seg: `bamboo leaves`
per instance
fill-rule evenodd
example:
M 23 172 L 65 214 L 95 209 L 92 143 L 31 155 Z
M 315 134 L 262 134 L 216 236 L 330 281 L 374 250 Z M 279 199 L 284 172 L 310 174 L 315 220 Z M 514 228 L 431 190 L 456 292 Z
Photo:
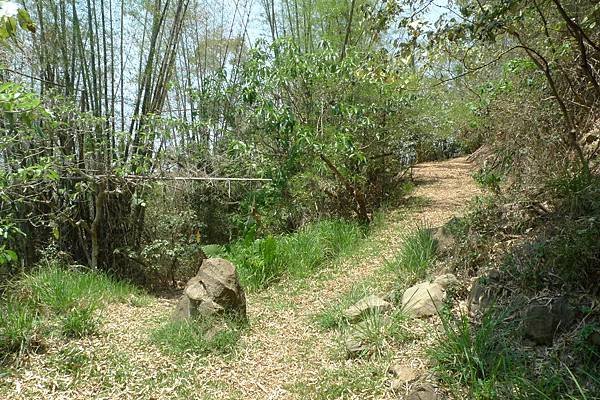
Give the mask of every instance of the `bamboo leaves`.
M 32 33 L 36 33 L 36 27 L 27 11 L 12 1 L 0 1 L 0 44 L 7 39 L 15 36 L 17 32 L 17 27 L 19 26 L 23 29 Z

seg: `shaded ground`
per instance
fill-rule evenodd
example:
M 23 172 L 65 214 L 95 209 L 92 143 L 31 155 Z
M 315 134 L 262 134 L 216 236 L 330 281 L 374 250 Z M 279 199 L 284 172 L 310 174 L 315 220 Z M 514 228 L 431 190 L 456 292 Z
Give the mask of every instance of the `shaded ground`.
M 427 345 L 427 335 L 404 349 L 374 361 L 346 360 L 338 333 L 319 329 L 313 318 L 322 308 L 359 283 L 371 280 L 378 291 L 388 290 L 393 277 L 380 273 L 382 265 L 396 254 L 401 244 L 400 233 L 426 223 L 432 226 L 441 225 L 462 209 L 478 191 L 470 175 L 471 167 L 463 158 L 443 162 L 419 164 L 413 171 L 418 184 L 413 196 L 419 206 L 387 213 L 385 219 L 366 241 L 349 257 L 325 269 L 311 279 L 283 281 L 263 291 L 248 294 L 248 314 L 252 322 L 243 335 L 236 352 L 232 355 L 199 357 L 191 355 L 180 357 L 165 355 L 149 341 L 149 333 L 168 318 L 176 300 L 154 299 L 149 304 L 137 307 L 124 304 L 112 304 L 102 313 L 103 323 L 99 335 L 64 344 L 57 340 L 47 353 L 30 356 L 18 371 L 8 376 L 0 376 L 0 399 L 64 399 L 79 398 L 112 399 L 196 399 L 309 399 L 336 398 L 377 399 L 398 398 L 386 385 L 388 364 L 399 357 L 405 363 L 424 370 L 422 351 Z M 426 332 L 427 321 L 416 323 L 415 332 Z

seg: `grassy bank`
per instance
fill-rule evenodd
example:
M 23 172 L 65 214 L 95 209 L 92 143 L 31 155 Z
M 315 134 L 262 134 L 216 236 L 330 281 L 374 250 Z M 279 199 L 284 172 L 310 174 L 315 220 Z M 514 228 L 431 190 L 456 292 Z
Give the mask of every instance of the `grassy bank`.
M 243 240 L 236 242 L 227 249 L 223 256 L 229 259 L 237 266 L 243 286 L 251 288 L 259 288 L 264 287 L 285 275 L 296 277 L 306 277 L 313 273 L 328 262 L 343 255 L 353 248 L 365 234 L 365 228 L 356 223 L 339 220 L 324 220 L 304 226 L 298 231 L 291 234 L 272 236 L 254 240 Z
M 101 273 L 73 267 L 65 267 L 52 264 L 40 268 L 30 274 L 24 275 L 7 286 L 9 288 L 0 300 L 0 363 L 16 360 L 22 355 L 30 351 L 43 350 L 47 340 L 52 337 L 78 338 L 96 333 L 101 322 L 98 311 L 106 304 L 112 302 L 130 302 L 138 305 L 145 301 L 145 295 L 137 288 L 129 284 L 117 281 Z

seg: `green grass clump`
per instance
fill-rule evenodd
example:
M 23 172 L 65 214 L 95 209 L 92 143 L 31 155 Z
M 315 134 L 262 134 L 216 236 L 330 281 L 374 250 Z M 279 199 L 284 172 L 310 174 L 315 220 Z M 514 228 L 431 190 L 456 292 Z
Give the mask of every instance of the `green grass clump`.
M 349 335 L 359 337 L 364 347 L 364 351 L 358 357 L 382 357 L 391 349 L 391 345 L 395 343 L 397 344 L 406 342 L 410 336 L 406 328 L 405 322 L 407 319 L 399 310 L 387 317 L 379 312 L 375 312 L 367 314 L 362 321 L 352 325 L 346 329 L 346 334 Z
M 344 315 L 344 311 L 370 293 L 370 288 L 366 285 L 356 285 L 349 291 L 342 296 L 340 298 L 329 304 L 315 316 L 315 321 L 320 328 L 324 330 L 329 330 L 341 328 L 350 324 Z
M 251 241 L 243 240 L 232 245 L 228 251 L 228 257 L 237 265 L 242 283 L 251 288 L 263 287 L 278 279 L 285 274 L 297 277 L 305 277 L 313 273 L 325 263 L 343 254 L 352 248 L 364 235 L 362 227 L 356 223 L 333 220 L 324 220 L 304 227 L 293 234 L 267 237 Z
M 387 315 L 380 312 L 374 312 L 366 314 L 364 318 L 359 322 L 347 326 L 342 329 L 346 337 L 360 338 L 364 350 L 357 354 L 351 356 L 358 358 L 367 358 L 374 359 L 387 356 L 391 356 L 392 349 L 399 345 L 409 342 L 417 338 L 411 331 L 408 324 L 409 319 L 401 310 L 397 310 Z
M 222 257 L 226 256 L 226 250 L 224 246 L 216 244 L 210 244 L 202 246 L 202 249 L 206 256 L 210 258 L 218 258 L 218 257 L 222 258 Z
M 0 362 L 6 361 L 12 356 L 18 356 L 40 345 L 43 341 L 43 336 L 57 334 L 70 338 L 80 338 L 98 332 L 99 323 L 96 311 L 103 305 L 110 302 L 141 302 L 146 297 L 142 291 L 131 285 L 117 281 L 99 272 L 72 268 L 64 268 L 56 264 L 49 264 L 13 282 L 0 302 Z
M 505 315 L 490 309 L 483 317 L 481 322 L 476 325 L 471 322 L 467 316 L 458 317 L 442 315 L 444 332 L 429 353 L 435 365 L 435 369 L 442 381 L 451 388 L 462 390 L 467 387 L 471 398 L 478 399 L 509 398 L 516 393 L 522 382 L 522 372 L 520 361 L 510 346 L 510 340 L 508 335 L 512 328 L 502 323 Z
M 234 350 L 241 334 L 242 328 L 242 323 L 234 320 L 224 319 L 199 319 L 195 320 L 171 320 L 154 330 L 151 334 L 151 338 L 153 342 L 166 352 L 174 354 L 191 353 L 205 355 L 210 353 L 227 354 Z
M 132 285 L 115 280 L 102 273 L 93 271 L 69 268 L 63 268 L 55 264 L 51 264 L 38 270 L 19 281 L 18 286 L 20 291 L 25 294 L 26 300 L 32 302 L 36 308 L 46 309 L 56 314 L 67 313 L 83 301 L 88 304 L 96 304 L 112 302 L 126 302 L 137 296 L 142 296 L 142 292 Z
M 405 283 L 410 284 L 425 278 L 436 257 L 436 243 L 429 228 L 421 227 L 415 232 L 410 234 L 406 234 L 402 237 L 403 245 L 399 253 L 392 261 L 388 262 L 387 267 L 399 274 L 402 279 Z
M 49 364 L 51 365 L 61 372 L 67 374 L 74 376 L 79 376 L 84 370 L 89 368 L 92 361 L 90 355 L 85 352 L 82 348 L 74 346 L 66 346 L 50 357 Z
M 91 335 L 97 332 L 100 323 L 94 314 L 98 306 L 91 304 L 72 308 L 62 319 L 61 324 L 61 331 L 66 337 L 79 338 Z
M 4 363 L 9 356 L 14 354 L 19 355 L 25 353 L 33 347 L 37 345 L 36 338 L 38 335 L 39 321 L 40 323 L 38 312 L 27 305 L 20 302 L 13 298 L 6 298 L 0 304 L 0 364 Z

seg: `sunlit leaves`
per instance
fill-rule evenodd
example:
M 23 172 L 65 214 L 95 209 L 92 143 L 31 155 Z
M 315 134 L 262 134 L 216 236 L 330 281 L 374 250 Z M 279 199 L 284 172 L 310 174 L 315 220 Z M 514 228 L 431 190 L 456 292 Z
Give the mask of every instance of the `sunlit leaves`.
M 36 33 L 36 27 L 26 10 L 22 8 L 17 4 L 11 1 L 0 1 L 0 44 L 7 39 L 14 36 L 17 32 L 17 27 L 19 26 L 23 29 L 32 33 Z

